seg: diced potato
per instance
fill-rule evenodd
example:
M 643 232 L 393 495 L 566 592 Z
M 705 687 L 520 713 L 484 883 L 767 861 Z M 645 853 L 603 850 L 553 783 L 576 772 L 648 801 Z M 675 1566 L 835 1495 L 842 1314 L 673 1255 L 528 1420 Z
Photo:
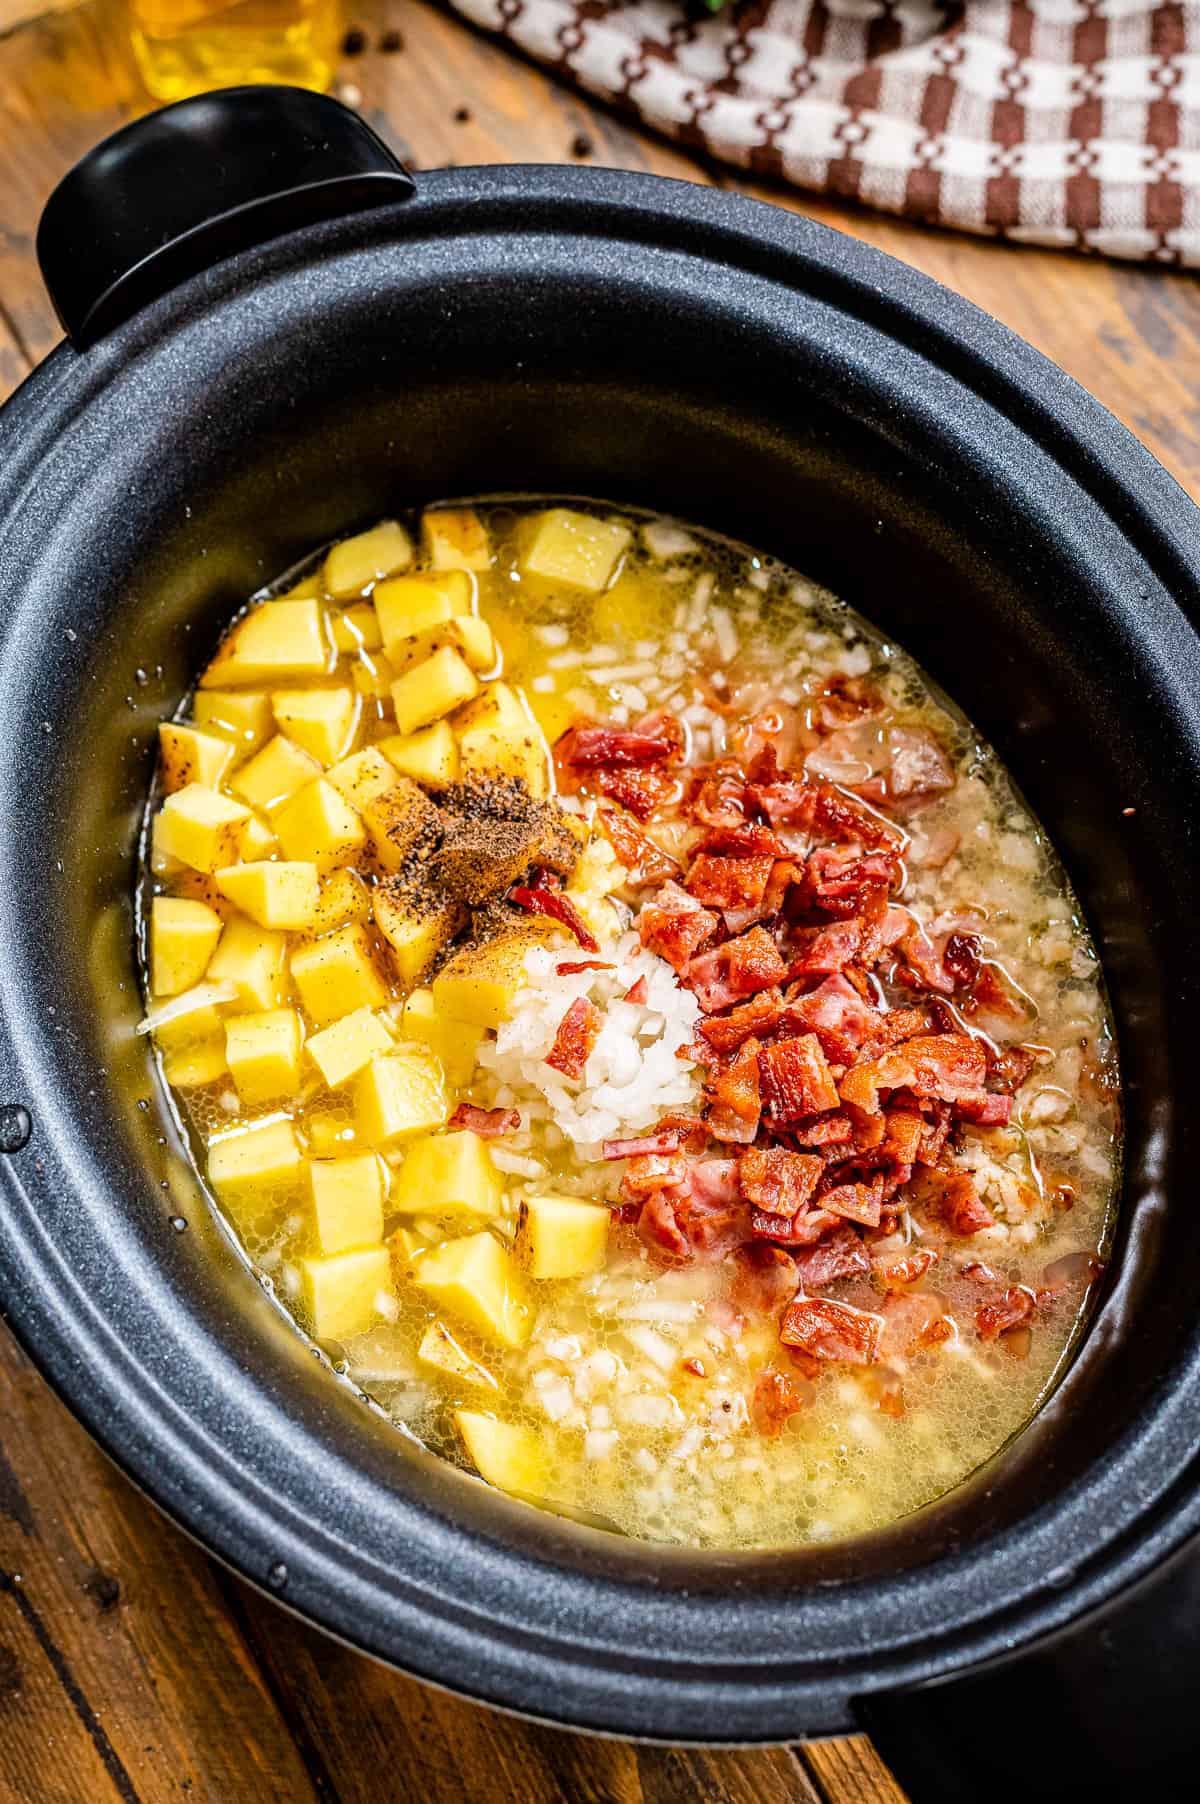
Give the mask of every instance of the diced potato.
M 482 1478 L 499 1489 L 527 1498 L 542 1499 L 547 1496 L 550 1479 L 547 1448 L 542 1438 L 530 1426 L 508 1423 L 478 1412 L 459 1409 L 454 1412 L 454 1421 L 468 1454 Z
M 239 1008 L 264 1011 L 278 1006 L 286 997 L 285 963 L 287 946 L 284 933 L 263 928 L 245 917 L 235 917 L 228 924 L 206 972 L 209 981 L 232 983 L 237 987 Z
M 409 1268 L 412 1282 L 441 1308 L 484 1337 L 514 1349 L 524 1346 L 531 1334 L 533 1315 L 512 1260 L 498 1239 L 487 1228 L 476 1233 L 449 1241 L 425 1254 Z
M 394 1260 L 404 1264 L 410 1262 L 415 1256 L 429 1249 L 430 1242 L 413 1228 L 407 1227 L 398 1227 L 388 1236 L 388 1244 L 392 1251 Z
M 316 935 L 328 934 L 338 927 L 350 923 L 368 924 L 371 919 L 371 891 L 356 870 L 343 868 L 335 871 L 322 882 L 317 908 L 309 931 Z
M 632 537 L 629 527 L 570 509 L 554 508 L 534 517 L 520 561 L 522 571 L 598 594 L 606 588 Z
M 477 694 L 479 685 L 476 677 L 459 653 L 451 647 L 443 647 L 392 683 L 391 694 L 398 730 L 402 733 L 411 733 L 441 718 Z
M 171 1018 L 155 1028 L 153 1037 L 157 1048 L 164 1052 L 189 1048 L 205 1040 L 219 1039 L 223 1055 L 224 1041 L 224 1023 L 217 1004 L 212 1000 L 217 987 L 206 981 L 174 1001 Z
M 564 1279 L 601 1270 L 605 1262 L 611 1211 L 606 1206 L 572 1197 L 553 1195 L 532 1196 L 522 1205 L 517 1247 L 526 1271 L 536 1280 Z
M 469 740 L 474 733 L 516 733 L 529 724 L 529 718 L 514 688 L 502 681 L 493 681 L 483 687 L 469 705 L 461 709 L 453 724 L 459 738 Z
M 443 1323 L 436 1321 L 429 1325 L 418 1348 L 419 1360 L 458 1381 L 480 1389 L 497 1390 L 498 1384 L 494 1376 L 462 1347 Z
M 422 518 L 421 528 L 425 554 L 436 570 L 459 569 L 479 572 L 488 568 L 491 560 L 490 548 L 486 531 L 477 513 L 472 508 L 438 508 L 427 511 Z
M 321 766 L 307 751 L 281 735 L 276 735 L 266 746 L 236 772 L 229 785 L 232 791 L 244 801 L 269 816 L 290 797 L 321 774 Z
M 327 1086 L 334 1089 L 346 1083 L 377 1055 L 393 1049 L 393 1035 L 386 1018 L 367 1008 L 360 1008 L 343 1017 L 310 1038 L 307 1043 L 307 1050 Z
M 238 842 L 242 827 L 249 817 L 250 810 L 213 789 L 194 782 L 166 798 L 155 824 L 155 845 L 157 853 L 177 860 L 195 870 L 208 873 L 232 862 L 238 856 Z
M 240 754 L 253 750 L 265 742 L 273 730 L 273 717 L 269 696 L 264 692 L 248 691 L 223 691 L 202 688 L 195 694 L 193 712 L 197 726 L 228 735 L 234 742 Z
M 382 1241 L 386 1167 L 376 1153 L 363 1153 L 340 1158 L 314 1161 L 309 1168 L 317 1246 L 323 1255 L 335 1255 L 354 1248 L 375 1247 Z
M 224 1076 L 228 1069 L 225 1050 L 225 1036 L 222 1030 L 214 1036 L 196 1041 L 177 1050 L 164 1053 L 163 1072 L 168 1084 L 174 1088 L 184 1089 L 204 1086 Z
M 510 686 L 500 681 L 489 685 L 469 709 L 465 709 L 456 722 L 462 778 L 514 777 L 523 781 L 532 795 L 540 799 L 549 793 L 550 753 L 538 725 Z
M 372 801 L 386 794 L 397 785 L 398 774 L 378 748 L 368 747 L 354 754 L 330 769 L 326 774 L 326 779 L 352 808 L 360 812 Z
M 413 548 L 408 533 L 397 521 L 384 521 L 375 527 L 335 545 L 327 555 L 323 573 L 326 590 L 335 600 L 345 600 L 359 594 L 371 584 L 399 570 L 406 569 L 412 560 Z
M 500 1211 L 505 1185 L 482 1138 L 469 1131 L 456 1131 L 419 1138 L 406 1148 L 393 1193 L 393 1206 L 399 1213 L 428 1215 L 437 1218 L 452 1215 L 494 1216 Z
M 389 661 L 395 678 L 429 658 L 435 652 L 445 647 L 451 648 L 460 654 L 471 669 L 480 674 L 495 673 L 500 661 L 500 655 L 492 629 L 487 622 L 474 615 L 463 615 L 402 641 L 394 642 L 389 649 Z
M 474 595 L 473 579 L 460 570 L 403 576 L 378 584 L 372 596 L 385 650 L 391 656 L 393 646 L 448 621 L 456 615 L 470 614 Z
M 234 628 L 200 679 L 201 690 L 266 683 L 289 677 L 303 678 L 324 675 L 332 663 L 331 648 L 326 637 L 320 600 L 309 599 L 267 601 L 259 605 Z
M 353 1124 L 340 1112 L 330 1110 L 307 1113 L 304 1124 L 311 1152 L 315 1158 L 333 1158 L 347 1155 L 355 1146 L 357 1137 Z
M 283 1009 L 232 1016 L 226 1024 L 226 1060 L 240 1099 L 245 1105 L 256 1105 L 294 1096 L 299 1089 L 302 1036 L 300 1018 L 294 1009 Z
M 231 865 L 217 871 L 215 877 L 220 892 L 261 927 L 277 930 L 300 930 L 310 926 L 315 916 L 319 898 L 319 880 L 316 864 L 304 861 L 257 861 Z
M 343 757 L 352 738 L 359 708 L 355 692 L 351 687 L 278 690 L 271 697 L 274 716 L 281 733 L 305 750 L 323 766 L 330 766 Z
M 514 999 L 527 980 L 524 961 L 532 945 L 544 943 L 544 934 L 531 926 L 516 928 L 483 945 L 466 947 L 451 958 L 434 977 L 431 985 L 434 1004 L 440 1014 L 484 1028 L 497 1028 L 508 1018 Z
M 343 1339 L 369 1328 L 380 1314 L 379 1301 L 394 1295 L 390 1256 L 386 1248 L 382 1246 L 345 1252 L 330 1257 L 301 1259 L 304 1306 L 314 1335 L 323 1339 Z
M 287 1119 L 272 1119 L 213 1139 L 208 1145 L 208 1176 L 220 1200 L 238 1205 L 239 1212 L 259 1211 L 278 1199 L 281 1191 L 298 1181 L 304 1165 L 304 1159 L 292 1122 Z
M 379 749 L 401 775 L 430 788 L 443 788 L 455 782 L 459 774 L 459 757 L 457 743 L 452 729 L 447 721 L 442 720 L 414 734 L 392 736 L 380 742 Z
M 353 604 L 343 612 L 333 614 L 330 621 L 331 632 L 336 649 L 342 654 L 354 654 L 360 651 L 373 651 L 382 648 L 382 637 L 375 609 L 370 601 Z
M 392 962 L 404 986 L 412 985 L 426 970 L 436 955 L 466 923 L 467 910 L 464 904 L 450 897 L 440 899 L 428 887 L 406 882 L 403 878 L 393 878 L 375 887 L 372 900 L 375 923 L 390 949 Z
M 329 782 L 319 778 L 298 791 L 279 808 L 274 818 L 274 827 L 286 858 L 312 862 L 321 876 L 328 876 L 333 870 L 354 860 L 366 843 L 366 833 L 358 814 Z
M 393 874 L 399 871 L 420 841 L 430 836 L 438 826 L 437 807 L 418 785 L 393 771 L 391 788 L 363 804 L 359 812 L 370 841 L 372 857 L 382 870 Z
M 350 672 L 351 680 L 357 692 L 369 701 L 384 701 L 389 697 L 391 685 L 398 673 L 392 661 L 382 650 L 360 653 Z
M 388 1000 L 388 990 L 378 968 L 369 936 L 360 925 L 352 924 L 294 951 L 291 960 L 291 971 L 305 1009 L 319 1025 L 328 1024 L 362 1007 L 379 1008 Z
M 150 945 L 152 991 L 159 996 L 177 995 L 197 985 L 205 973 L 223 929 L 223 922 L 213 909 L 201 902 L 177 897 L 160 896 L 154 898 L 151 906 Z
M 278 842 L 275 834 L 267 823 L 259 816 L 252 816 L 243 826 L 238 843 L 239 858 L 247 862 L 254 862 L 272 857 L 278 849 Z
M 425 1048 L 407 1046 L 374 1059 L 356 1078 L 354 1090 L 355 1122 L 362 1141 L 373 1146 L 402 1142 L 444 1126 L 450 1113 L 442 1069 L 435 1056 Z
M 476 1066 L 478 1049 L 483 1037 L 483 1029 L 446 1016 L 436 1009 L 432 989 L 422 988 L 412 992 L 405 1001 L 400 1023 L 401 1037 L 428 1045 L 439 1057 L 448 1080 L 452 1085 L 463 1086 L 469 1082 Z
M 164 722 L 159 727 L 160 776 L 164 792 L 173 793 L 194 782 L 211 789 L 219 788 L 222 778 L 236 756 L 235 747 L 227 740 L 182 723 Z

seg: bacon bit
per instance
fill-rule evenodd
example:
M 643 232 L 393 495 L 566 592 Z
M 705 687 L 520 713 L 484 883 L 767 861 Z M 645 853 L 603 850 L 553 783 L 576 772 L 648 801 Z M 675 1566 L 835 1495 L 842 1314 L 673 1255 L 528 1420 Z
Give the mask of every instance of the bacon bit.
M 878 1372 L 872 1371 L 864 1376 L 864 1388 L 873 1399 L 880 1412 L 896 1420 L 902 1419 L 906 1413 L 902 1382 L 899 1373 L 882 1367 Z
M 842 1064 L 852 1064 L 866 1045 L 873 1045 L 884 1017 L 861 998 L 844 976 L 839 974 L 828 978 L 816 989 L 788 1004 L 787 1023 L 815 1033 L 827 1058 Z
M 544 882 L 530 886 L 519 886 L 510 891 L 511 900 L 531 913 L 552 918 L 568 929 L 585 952 L 599 952 L 599 944 L 570 899 L 559 891 L 551 889 Z
M 1038 1063 L 1038 1054 L 1027 1046 L 1012 1046 L 992 1059 L 988 1080 L 989 1086 L 994 1092 L 1012 1095 L 1022 1087 Z
M 947 937 L 941 957 L 943 967 L 961 988 L 970 988 L 978 978 L 982 961 L 981 942 L 978 935 L 952 931 Z
M 963 1011 L 973 1016 L 995 1017 L 1005 1021 L 1031 1024 L 1036 1013 L 1027 1000 L 1016 991 L 1003 968 L 991 962 L 985 962 L 981 968 L 970 995 L 963 1003 Z
M 735 1274 L 730 1291 L 730 1299 L 737 1308 L 749 1314 L 776 1315 L 794 1297 L 799 1281 L 796 1265 L 792 1257 L 780 1247 L 756 1241 L 734 1249 Z
M 870 1185 L 854 1182 L 837 1184 L 819 1197 L 820 1207 L 836 1215 L 869 1227 L 878 1227 L 882 1207 L 883 1179 L 877 1177 Z
M 544 1062 L 574 1081 L 582 1076 L 588 1057 L 600 1030 L 601 1018 L 599 1011 L 585 998 L 578 998 L 568 1008 L 557 1031 L 553 1045 Z
M 742 1154 L 739 1164 L 739 1182 L 742 1194 L 761 1211 L 791 1218 L 807 1207 L 824 1171 L 824 1161 L 819 1157 L 793 1152 L 778 1146 L 766 1149 L 749 1148 Z
M 760 1433 L 768 1439 L 778 1435 L 789 1418 L 804 1408 L 810 1400 L 786 1374 L 770 1370 L 761 1373 L 755 1383 L 751 1404 L 751 1414 Z
M 956 977 L 944 966 L 942 950 L 920 923 L 912 922 L 899 943 L 907 967 L 896 971 L 896 979 L 907 987 L 945 995 L 951 995 L 956 987 Z
M 720 1258 L 747 1237 L 746 1213 L 737 1187 L 737 1161 L 731 1158 L 700 1160 L 688 1171 L 686 1192 L 675 1201 L 676 1217 L 692 1250 L 713 1260 Z
M 927 1034 L 929 1025 L 927 1011 L 919 1006 L 892 1010 L 881 1016 L 874 1036 L 873 1049 L 877 1054 L 906 1040 Z
M 953 1105 L 954 1114 L 960 1119 L 984 1126 L 1002 1126 L 1007 1124 L 1011 1117 L 1014 1104 L 1012 1096 L 989 1093 L 985 1091 L 973 1096 L 961 1096 Z
M 805 864 L 805 887 L 813 906 L 826 913 L 843 918 L 859 914 L 874 900 L 884 899 L 901 881 L 901 869 L 893 852 L 878 850 L 862 853 L 855 848 L 825 846 L 812 852 Z
M 622 1182 L 622 1196 L 631 1201 L 646 1197 L 663 1188 L 676 1188 L 684 1182 L 687 1172 L 685 1161 L 677 1149 L 669 1151 L 631 1155 Z
M 616 968 L 611 962 L 595 959 L 565 960 L 558 963 L 555 968 L 557 975 L 572 975 L 591 970 L 610 970 Z
M 888 1291 L 900 1290 L 922 1278 L 938 1260 L 939 1254 L 933 1248 L 916 1248 L 897 1259 L 877 1260 L 872 1261 L 872 1276 Z
M 973 1282 L 998 1285 L 1003 1282 L 999 1273 L 981 1260 L 973 1259 L 963 1264 L 960 1269 L 961 1275 L 969 1279 Z
M 997 1297 L 979 1306 L 975 1312 L 976 1327 L 980 1339 L 987 1341 L 995 1340 L 1003 1333 L 1029 1320 L 1036 1308 L 1036 1299 L 1030 1291 L 1020 1286 L 1009 1286 Z
M 830 733 L 884 712 L 885 703 L 878 689 L 867 678 L 850 676 L 840 672 L 832 674 L 821 693 L 821 697 L 814 712 L 814 722 L 819 732 Z
M 754 908 L 762 901 L 775 861 L 772 855 L 732 857 L 702 851 L 694 860 L 686 880 L 687 891 L 702 903 L 720 910 Z
M 779 1336 L 784 1344 L 797 1347 L 811 1357 L 857 1364 L 871 1364 L 875 1362 L 884 1325 L 883 1317 L 857 1309 L 828 1298 L 802 1298 L 792 1303 L 785 1313 Z
M 930 1166 L 935 1165 L 940 1157 L 950 1130 L 950 1111 L 948 1105 L 940 1103 L 925 1106 L 936 1111 L 927 1122 L 921 1141 L 916 1162 Z
M 858 957 L 863 935 L 863 917 L 855 916 L 818 928 L 805 930 L 802 940 L 793 949 L 793 959 L 789 971 L 789 978 L 813 975 L 837 974 Z
M 890 757 L 888 784 L 889 799 L 904 803 L 908 811 L 924 806 L 955 786 L 954 773 L 938 740 L 928 728 L 895 726 L 888 730 L 887 740 Z
M 712 1136 L 721 1141 L 748 1145 L 756 1137 L 761 1112 L 760 1083 L 758 1059 L 759 1042 L 751 1037 L 744 1044 L 728 1067 L 716 1074 L 712 1084 L 707 1123 Z
M 643 975 L 625 992 L 624 1001 L 643 1006 L 647 1001 L 648 990 L 647 978 Z
M 580 725 L 571 728 L 556 741 L 555 754 L 559 761 L 577 770 L 623 767 L 643 767 L 673 761 L 682 751 L 682 734 L 665 731 L 658 733 L 617 730 L 597 725 Z M 664 720 L 664 726 L 673 724 Z
M 954 1235 L 965 1238 L 994 1225 L 994 1218 L 981 1199 L 972 1178 L 964 1171 L 949 1172 L 935 1169 L 922 1172 L 919 1180 L 914 1181 L 912 1193 L 915 1201 L 932 1209 Z
M 982 1089 L 987 1067 L 983 1045 L 965 1032 L 915 1036 L 874 1062 L 856 1066 L 841 1082 L 842 1099 L 870 1113 L 879 1112 L 878 1090 L 904 1088 L 953 1103 L 964 1095 L 969 1096 Z
M 883 1144 L 888 1157 L 899 1167 L 911 1167 L 917 1160 L 926 1125 L 923 1117 L 912 1110 L 896 1109 L 885 1112 L 886 1136 Z
M 793 1254 L 798 1281 L 809 1289 L 816 1289 L 842 1278 L 869 1274 L 872 1263 L 863 1241 L 850 1224 L 827 1215 L 825 1219 L 832 1229 L 819 1242 Z
M 786 1243 L 791 1239 L 795 1218 L 792 1213 L 783 1213 L 752 1207 L 750 1213 L 751 1232 L 757 1239 L 780 1243 Z
M 638 1217 L 639 1234 L 647 1246 L 661 1257 L 687 1263 L 693 1256 L 691 1246 L 679 1223 L 676 1213 L 677 1198 L 664 1189 L 656 1189 L 647 1197 Z
M 705 1013 L 714 1013 L 757 991 L 778 986 L 786 974 L 786 967 L 773 940 L 763 927 L 757 927 L 690 961 L 683 974 L 684 982 L 692 989 Z
M 763 1049 L 758 1056 L 764 1106 L 775 1121 L 785 1124 L 835 1108 L 840 1099 L 816 1034 L 809 1033 L 797 1039 L 777 1043 Z
M 704 908 L 674 882 L 667 881 L 654 901 L 643 906 L 638 921 L 639 934 L 643 946 L 662 957 L 678 972 L 683 972 L 701 946 L 711 938 L 719 924 L 717 916 Z
M 826 782 L 801 782 L 791 777 L 778 781 L 760 781 L 750 787 L 748 793 L 750 800 L 774 825 L 795 825 L 829 838 L 868 847 L 895 846 L 903 841 L 901 832 L 856 798 Z
M 953 1325 L 948 1321 L 946 1300 L 936 1292 L 923 1291 L 888 1295 L 882 1303 L 885 1326 L 879 1350 L 884 1357 L 902 1356 L 920 1347 L 930 1346 L 950 1337 L 954 1333 Z
M 592 784 L 605 797 L 615 802 L 644 823 L 670 798 L 679 795 L 679 785 L 673 777 L 658 769 L 628 769 L 615 768 L 598 770 L 590 774 Z
M 756 994 L 751 1000 L 732 1009 L 727 1015 L 710 1017 L 698 1023 L 698 1031 L 707 1043 L 719 1053 L 734 1051 L 752 1036 L 759 1037 L 773 1028 L 782 1016 L 784 1007 L 779 990 L 774 989 Z
M 765 856 L 780 858 L 784 857 L 785 848 L 777 836 L 764 824 L 739 820 L 736 825 L 722 824 L 709 827 L 698 847 L 701 853 L 729 855 L 736 857 Z
M 849 1117 L 842 1113 L 835 1113 L 793 1123 L 790 1129 L 791 1136 L 800 1146 L 836 1146 L 852 1141 L 854 1137 L 854 1129 Z
M 746 785 L 740 775 L 727 770 L 720 771 L 703 779 L 690 802 L 690 811 L 695 822 L 714 830 L 735 830 L 744 826 L 750 804 Z
M 681 867 L 673 857 L 662 849 L 628 816 L 613 809 L 598 810 L 598 825 L 607 838 L 619 862 L 625 867 L 629 883 L 635 887 L 655 886 L 680 875 Z
M 705 1367 L 700 1359 L 692 1357 L 681 1361 L 682 1369 L 691 1375 L 702 1379 L 707 1376 Z
M 449 1130 L 466 1130 L 474 1133 L 481 1138 L 492 1138 L 517 1130 L 521 1124 L 520 1110 L 498 1108 L 487 1110 L 468 1103 L 459 1103 L 447 1123 Z
M 1046 1267 L 1043 1273 L 1043 1283 L 1051 1295 L 1056 1295 L 1080 1283 L 1085 1288 L 1102 1276 L 1105 1268 L 1102 1262 L 1090 1253 L 1079 1251 L 1061 1256 Z
M 607 1140 L 603 1142 L 602 1153 L 604 1160 L 609 1161 L 676 1152 L 680 1146 L 681 1134 L 677 1128 L 664 1129 L 660 1127 L 650 1134 L 641 1137 Z

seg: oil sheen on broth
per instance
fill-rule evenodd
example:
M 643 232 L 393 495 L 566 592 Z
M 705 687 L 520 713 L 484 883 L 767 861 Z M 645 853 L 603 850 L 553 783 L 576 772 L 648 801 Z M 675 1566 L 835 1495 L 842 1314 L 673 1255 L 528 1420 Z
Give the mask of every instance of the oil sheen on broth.
M 908 657 L 845 606 L 773 561 L 675 522 L 591 503 L 485 501 L 436 509 L 346 540 L 241 616 L 179 720 L 163 726 L 144 912 L 150 1030 L 208 1184 L 259 1272 L 342 1372 L 431 1448 L 516 1495 L 643 1537 L 713 1548 L 814 1542 L 879 1526 L 937 1497 L 985 1461 L 1030 1417 L 1063 1363 L 1105 1251 L 1118 1157 L 1116 1064 L 1099 964 L 1060 866 L 993 754 Z

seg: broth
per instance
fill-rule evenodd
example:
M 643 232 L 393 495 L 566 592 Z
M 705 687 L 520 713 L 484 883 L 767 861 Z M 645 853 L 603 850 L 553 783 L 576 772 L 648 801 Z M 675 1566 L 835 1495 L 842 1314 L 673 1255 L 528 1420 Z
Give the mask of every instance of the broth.
M 178 722 L 164 726 L 145 928 L 151 1031 L 205 1176 L 251 1259 L 304 1329 L 408 1432 L 506 1490 L 636 1536 L 722 1548 L 799 1544 L 880 1526 L 944 1493 L 999 1449 L 1036 1410 L 1066 1358 L 1107 1243 L 1119 1156 L 1115 1051 L 1098 960 L 1061 867 L 994 754 L 906 655 L 842 603 L 771 560 L 677 522 L 597 504 L 485 500 L 381 525 L 250 604 Z

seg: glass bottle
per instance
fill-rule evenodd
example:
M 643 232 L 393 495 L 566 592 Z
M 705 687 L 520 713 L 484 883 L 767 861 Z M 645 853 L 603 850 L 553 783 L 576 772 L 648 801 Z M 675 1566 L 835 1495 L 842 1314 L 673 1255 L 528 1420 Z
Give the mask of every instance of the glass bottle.
M 220 87 L 258 82 L 284 83 L 320 90 L 328 89 L 335 73 L 342 30 L 341 0 L 129 0 L 131 39 L 141 77 L 150 94 L 160 101 L 174 101 Z

